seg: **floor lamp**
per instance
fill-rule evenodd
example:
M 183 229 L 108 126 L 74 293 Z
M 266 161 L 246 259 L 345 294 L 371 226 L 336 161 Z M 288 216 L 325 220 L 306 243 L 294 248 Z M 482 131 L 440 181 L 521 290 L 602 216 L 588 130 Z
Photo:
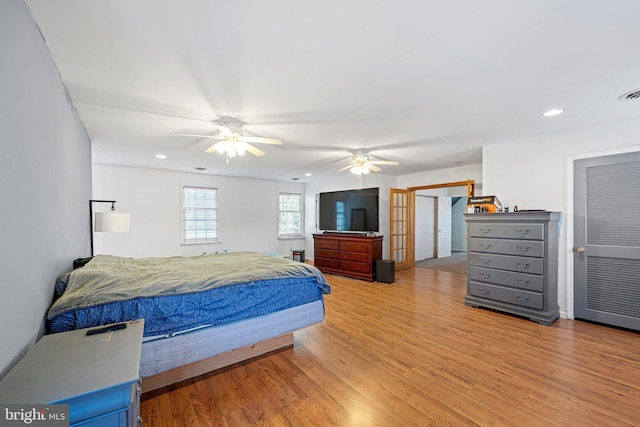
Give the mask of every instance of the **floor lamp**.
M 90 200 L 90 224 L 91 256 L 94 256 L 94 241 L 93 236 L 94 232 L 129 232 L 129 214 L 115 212 L 115 205 L 116 201 L 110 200 Z M 96 212 L 95 217 L 95 222 L 94 224 L 93 203 L 111 203 L 111 207 L 110 211 L 102 212 Z

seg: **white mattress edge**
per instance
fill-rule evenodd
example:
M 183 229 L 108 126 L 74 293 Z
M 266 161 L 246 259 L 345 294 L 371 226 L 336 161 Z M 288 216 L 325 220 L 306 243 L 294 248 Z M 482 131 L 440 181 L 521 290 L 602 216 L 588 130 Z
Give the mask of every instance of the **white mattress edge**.
M 322 299 L 313 302 L 261 316 L 250 318 L 227 324 L 194 329 L 165 337 L 160 336 L 149 337 L 142 343 L 142 354 L 140 366 L 140 376 L 143 378 L 219 354 L 282 335 L 322 321 L 324 317 L 324 303 Z

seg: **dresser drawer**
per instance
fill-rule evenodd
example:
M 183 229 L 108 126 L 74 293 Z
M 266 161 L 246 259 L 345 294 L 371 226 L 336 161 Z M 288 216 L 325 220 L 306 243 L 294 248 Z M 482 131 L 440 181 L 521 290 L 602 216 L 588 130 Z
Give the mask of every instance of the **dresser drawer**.
M 314 240 L 315 248 L 317 248 L 335 250 L 339 250 L 339 241 L 335 240 L 317 238 Z
M 370 264 L 368 263 L 364 263 L 349 261 L 340 261 L 340 267 L 342 270 L 355 271 L 353 272 L 369 273 L 370 271 Z
M 339 269 L 340 267 L 340 263 L 339 259 L 332 259 L 315 257 L 314 260 L 314 265 L 317 267 L 323 267 L 335 269 Z
M 340 250 L 342 251 L 359 252 L 369 252 L 371 247 L 370 245 L 366 243 L 354 242 L 345 241 L 341 241 L 340 244 Z
M 358 252 L 349 252 L 341 251 L 340 253 L 340 257 L 342 260 L 368 263 L 369 261 L 369 255 L 368 253 Z
M 523 256 L 542 257 L 544 254 L 544 241 L 517 240 L 499 239 L 477 238 L 471 238 L 469 244 L 470 251 L 475 252 L 481 252 L 502 254 Z
M 534 274 L 543 274 L 544 263 L 542 258 L 521 257 L 495 254 L 470 252 L 469 261 L 470 266 L 476 266 L 513 271 Z
M 501 270 L 479 267 L 471 266 L 468 273 L 470 280 L 488 282 L 526 290 L 542 292 L 544 287 L 544 280 L 543 276 L 524 273 Z
M 469 293 L 473 296 L 485 298 L 539 310 L 543 309 L 543 297 L 541 293 L 527 291 L 504 287 L 473 282 L 470 282 L 469 287 Z
M 315 252 L 315 257 L 338 259 L 340 258 L 340 253 L 338 250 L 322 249 L 316 249 Z
M 539 224 L 515 223 L 509 224 L 487 223 L 473 223 L 469 225 L 469 232 L 471 237 L 503 238 L 512 239 L 543 240 L 544 232 L 544 224 Z

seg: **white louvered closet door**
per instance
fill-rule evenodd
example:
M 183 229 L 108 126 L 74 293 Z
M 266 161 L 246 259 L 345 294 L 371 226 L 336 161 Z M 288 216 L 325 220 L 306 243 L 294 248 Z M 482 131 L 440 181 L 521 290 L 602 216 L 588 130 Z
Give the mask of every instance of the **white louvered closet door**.
M 575 317 L 626 328 L 640 330 L 640 152 L 577 160 L 574 164 L 574 265 Z

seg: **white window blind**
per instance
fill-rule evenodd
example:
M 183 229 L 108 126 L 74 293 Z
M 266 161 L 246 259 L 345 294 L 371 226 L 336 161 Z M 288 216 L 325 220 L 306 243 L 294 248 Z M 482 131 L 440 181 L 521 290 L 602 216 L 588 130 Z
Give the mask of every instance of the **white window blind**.
M 214 242 L 218 241 L 218 217 L 217 189 L 213 188 L 193 187 L 183 186 L 182 191 L 182 243 L 199 243 Z
M 302 194 L 298 193 L 287 193 L 281 192 L 279 195 L 279 225 L 278 230 L 280 238 L 299 238 L 303 236 L 303 203 Z

